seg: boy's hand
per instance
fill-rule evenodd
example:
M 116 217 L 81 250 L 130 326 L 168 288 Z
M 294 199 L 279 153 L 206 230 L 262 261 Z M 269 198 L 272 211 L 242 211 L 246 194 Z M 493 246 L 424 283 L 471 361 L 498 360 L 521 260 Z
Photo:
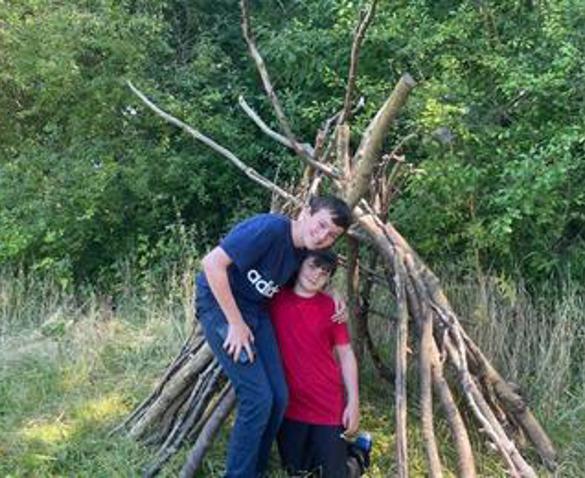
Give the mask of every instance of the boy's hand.
M 251 345 L 254 341 L 253 334 L 247 325 L 242 319 L 233 323 L 229 323 L 228 332 L 225 340 L 223 344 L 223 347 L 226 351 L 232 357 L 234 361 L 238 361 L 242 349 L 246 350 L 251 362 L 253 362 L 255 357 Z
M 342 419 L 342 423 L 345 429 L 344 434 L 348 436 L 351 436 L 357 433 L 359 429 L 360 415 L 359 408 L 359 404 L 355 403 L 349 402 L 346 406 L 343 413 Z
M 344 298 L 334 289 L 330 291 L 330 295 L 333 300 L 335 304 L 335 311 L 332 317 L 332 321 L 339 323 L 343 323 L 347 322 L 349 318 L 348 316 L 347 305 Z

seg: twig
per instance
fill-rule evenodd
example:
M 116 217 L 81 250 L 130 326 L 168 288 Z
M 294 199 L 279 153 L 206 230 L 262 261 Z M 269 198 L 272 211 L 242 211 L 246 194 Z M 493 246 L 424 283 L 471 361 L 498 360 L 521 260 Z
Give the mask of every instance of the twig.
M 240 6 L 242 14 L 241 19 L 241 24 L 243 35 L 246 41 L 251 56 L 261 77 L 264 89 L 273 107 L 276 116 L 285 135 L 288 139 L 294 151 L 309 164 L 316 169 L 328 175 L 335 177 L 340 177 L 336 173 L 315 160 L 311 155 L 308 155 L 306 150 L 295 137 L 290 126 L 290 124 L 284 113 L 270 79 L 263 59 L 256 45 L 251 31 L 249 9 L 247 0 L 240 0 Z
M 275 131 L 271 129 L 249 105 L 241 95 L 238 101 L 240 106 L 245 112 L 263 132 L 273 139 L 287 147 L 293 149 L 295 148 L 291 140 Z M 314 149 L 307 143 L 300 145 L 304 150 L 306 154 L 312 158 L 314 157 Z
M 327 141 L 327 145 L 323 147 L 332 125 L 341 116 L 342 109 L 333 116 L 329 118 L 323 123 L 318 135 L 318 142 L 316 142 L 315 155 L 315 159 L 318 160 L 322 159 L 326 162 L 330 156 L 336 139 L 339 123 L 337 123 L 335 128 L 334 128 Z M 361 96 L 357 104 L 351 111 L 351 116 L 353 116 L 365 107 L 365 98 Z
M 225 157 L 243 172 L 248 177 L 265 188 L 300 206 L 301 204 L 299 200 L 277 185 L 257 172 L 256 170 L 248 166 L 231 152 L 197 130 L 156 106 L 139 90 L 129 81 L 126 81 L 129 87 L 150 109 L 167 121 L 182 129 L 190 135 L 208 146 Z
M 342 170 L 347 182 L 351 176 L 351 160 L 349 148 L 350 136 L 350 130 L 349 125 L 344 123 L 340 125 L 337 130 L 337 163 Z
M 338 124 L 341 124 L 347 121 L 351 113 L 351 100 L 355 86 L 356 76 L 359 60 L 359 55 L 362 43 L 364 39 L 366 31 L 375 13 L 377 0 L 373 0 L 366 14 L 360 14 L 361 18 L 355 33 L 350 58 L 350 66 L 348 76 L 348 80 L 342 113 L 338 120 Z
M 458 460 L 459 476 L 466 478 L 475 478 L 477 475 L 475 467 L 475 462 L 467 430 L 448 383 L 443 374 L 443 367 L 439 352 L 434 341 L 432 343 L 432 371 L 434 387 L 438 395 L 451 430 L 451 434 L 455 442 L 458 456 Z

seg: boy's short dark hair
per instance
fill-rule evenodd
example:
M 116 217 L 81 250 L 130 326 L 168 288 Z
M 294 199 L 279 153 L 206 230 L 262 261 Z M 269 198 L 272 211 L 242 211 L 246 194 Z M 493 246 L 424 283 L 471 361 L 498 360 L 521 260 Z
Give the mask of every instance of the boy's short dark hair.
M 312 196 L 309 201 L 309 210 L 311 215 L 323 209 L 328 209 L 331 213 L 332 219 L 334 224 L 346 230 L 348 229 L 352 221 L 351 211 L 348 205 L 340 198 L 333 196 Z
M 315 265 L 329 272 L 331 278 L 334 275 L 337 268 L 337 255 L 333 252 L 329 250 L 310 250 L 306 254 L 303 260 L 312 259 Z

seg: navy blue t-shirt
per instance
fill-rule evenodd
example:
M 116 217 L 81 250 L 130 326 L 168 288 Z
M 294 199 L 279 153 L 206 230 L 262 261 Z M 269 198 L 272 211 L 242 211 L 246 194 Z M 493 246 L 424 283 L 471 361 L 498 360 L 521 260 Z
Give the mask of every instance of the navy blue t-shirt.
M 291 220 L 285 216 L 276 214 L 260 214 L 237 224 L 220 243 L 221 248 L 226 252 L 233 262 L 228 269 L 229 283 L 236 302 L 242 311 L 253 312 L 257 311 L 278 291 L 280 286 L 286 283 L 297 270 L 302 259 L 303 249 L 295 248 L 292 241 Z M 203 271 L 197 275 L 197 300 L 215 300 Z

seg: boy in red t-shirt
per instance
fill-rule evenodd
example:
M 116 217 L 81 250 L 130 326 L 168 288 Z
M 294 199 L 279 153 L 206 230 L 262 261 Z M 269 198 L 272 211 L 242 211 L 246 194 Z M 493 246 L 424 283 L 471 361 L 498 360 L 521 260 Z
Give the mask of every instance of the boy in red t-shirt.
M 347 325 L 343 323 L 335 323 L 331 319 L 335 306 L 330 296 L 322 292 L 335 270 L 336 258 L 333 253 L 326 251 L 309 251 L 300 268 L 293 287 L 284 289 L 270 303 L 270 313 L 281 354 L 289 393 L 289 403 L 278 435 L 278 446 L 283 465 L 292 476 L 318 469 L 322 478 L 340 478 L 358 476 L 369 463 L 369 442 L 362 451 L 344 441 L 344 437 L 357 434 L 360 419 L 357 363 L 351 345 Z

